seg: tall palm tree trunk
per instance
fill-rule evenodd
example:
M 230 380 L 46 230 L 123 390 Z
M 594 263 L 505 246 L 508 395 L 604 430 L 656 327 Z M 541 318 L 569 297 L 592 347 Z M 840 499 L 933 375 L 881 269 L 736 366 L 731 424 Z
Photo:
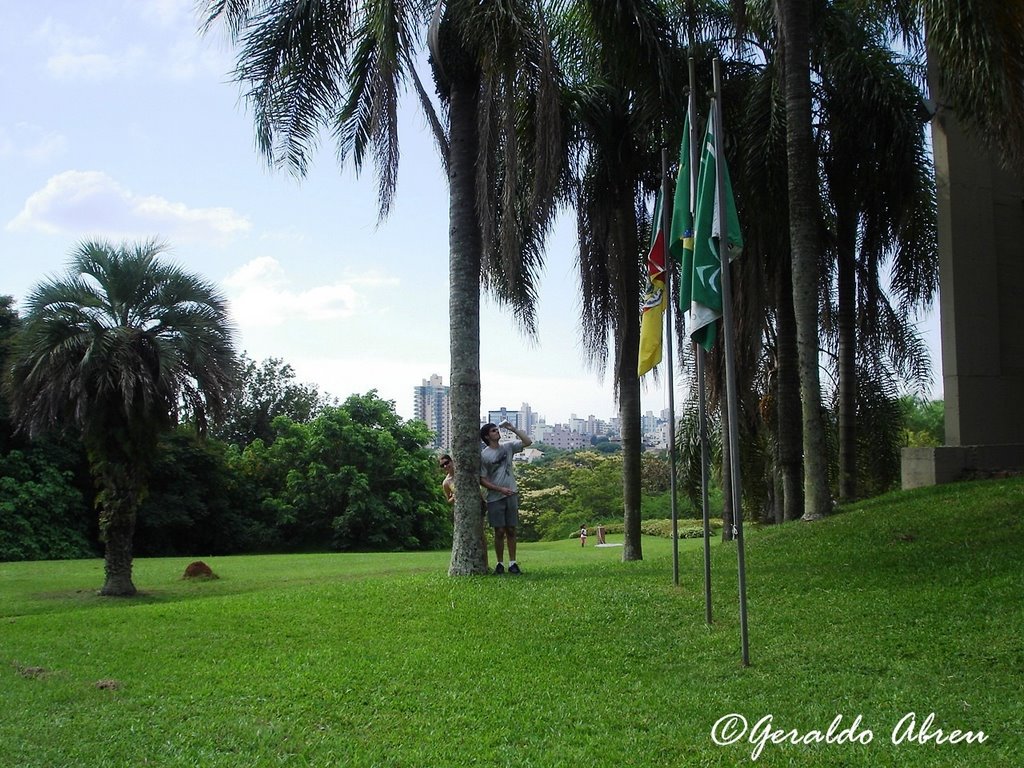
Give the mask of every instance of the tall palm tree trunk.
M 620 427 L 622 442 L 623 460 L 624 548 L 622 559 L 626 561 L 642 560 L 641 527 L 641 455 L 642 451 L 640 385 L 637 370 L 640 332 L 638 312 L 628 313 L 622 325 L 622 348 L 618 356 L 618 390 Z M 640 297 L 637 293 L 637 307 Z
M 804 520 L 819 519 L 830 511 L 825 432 L 822 414 L 819 368 L 818 304 L 819 291 L 818 242 L 819 207 L 817 203 L 817 177 L 815 165 L 815 150 L 811 128 L 811 99 L 809 53 L 809 0 L 776 0 L 785 64 L 785 86 L 789 206 L 793 272 L 793 300 L 797 331 L 798 359 L 802 403 L 804 478 Z
M 485 553 L 482 548 L 479 479 L 480 444 L 479 437 L 480 391 L 480 283 L 482 240 L 476 209 L 476 169 L 478 146 L 477 131 L 478 91 L 474 82 L 461 81 L 452 85 L 450 97 L 450 153 L 449 176 L 450 208 L 450 295 L 449 302 L 450 324 L 452 451 L 456 469 L 455 480 L 456 492 L 454 538 L 448 575 L 486 574 Z
M 856 432 L 857 379 L 856 370 L 856 217 L 841 212 L 837 222 L 838 256 L 837 273 L 838 385 L 839 475 L 839 498 L 843 501 L 851 501 L 857 497 Z
M 141 490 L 131 468 L 124 465 L 101 460 L 94 470 L 100 491 L 97 500 L 101 509 L 99 521 L 100 537 L 105 546 L 104 557 L 105 581 L 99 595 L 133 597 L 137 591 L 132 579 L 133 561 L 133 539 L 138 507 L 141 501 Z
M 784 520 L 797 520 L 803 513 L 802 461 L 802 434 L 800 388 L 796 326 L 793 304 L 791 268 L 788 259 L 783 261 L 783 272 L 777 284 L 776 312 L 777 398 L 776 414 L 777 426 L 778 461 L 782 490 L 782 516 Z
M 618 243 L 613 256 L 618 262 L 615 271 L 615 278 L 618 283 L 618 310 L 620 314 L 616 334 L 619 345 L 616 356 L 616 375 L 623 457 L 624 545 L 622 561 L 637 561 L 643 559 L 641 536 L 641 458 L 642 444 L 640 386 L 638 371 L 640 328 L 639 240 L 637 234 L 637 221 L 633 201 L 635 184 L 622 182 L 616 189 L 617 209 L 615 237 Z

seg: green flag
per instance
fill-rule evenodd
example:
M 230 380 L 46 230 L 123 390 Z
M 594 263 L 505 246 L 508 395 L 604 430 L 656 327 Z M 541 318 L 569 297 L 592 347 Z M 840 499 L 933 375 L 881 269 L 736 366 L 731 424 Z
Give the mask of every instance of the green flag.
M 721 264 L 718 245 L 722 229 L 721 223 L 722 217 L 718 207 L 714 109 L 709 118 L 702 151 L 700 169 L 698 177 L 694 219 L 694 244 L 690 300 L 688 313 L 691 338 L 709 351 L 713 348 L 717 334 L 717 321 L 722 315 Z M 729 262 L 739 256 L 743 244 L 727 167 L 723 157 L 721 172 L 724 186 L 726 211 L 726 248 Z
M 684 119 L 679 159 L 679 168 L 676 181 L 669 236 L 669 251 L 671 256 L 680 267 L 680 284 L 679 307 L 684 312 L 690 308 L 691 299 L 693 248 L 693 203 L 691 171 L 690 116 L 688 111 Z

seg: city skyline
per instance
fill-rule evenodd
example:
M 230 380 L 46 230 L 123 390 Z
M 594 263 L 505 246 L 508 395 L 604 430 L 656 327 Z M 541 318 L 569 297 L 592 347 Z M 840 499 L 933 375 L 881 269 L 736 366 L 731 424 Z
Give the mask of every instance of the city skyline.
M 584 448 L 591 437 L 606 437 L 613 439 L 620 437 L 617 417 L 603 419 L 591 413 L 584 419 L 571 412 L 567 419 L 550 421 L 542 414 L 538 414 L 527 401 L 516 408 L 503 407 L 489 410 L 479 416 L 480 424 L 509 422 L 515 427 L 526 431 L 534 441 L 562 449 Z M 424 422 L 434 434 L 430 446 L 441 452 L 450 448 L 451 430 L 450 387 L 443 384 L 443 376 L 432 374 L 427 378 L 421 379 L 421 384 L 414 387 L 414 411 L 413 418 Z M 641 426 L 646 444 L 660 447 L 667 443 L 668 410 L 664 409 L 657 414 L 650 410 L 645 411 L 641 419 Z M 512 435 L 503 430 L 503 440 L 511 439 Z

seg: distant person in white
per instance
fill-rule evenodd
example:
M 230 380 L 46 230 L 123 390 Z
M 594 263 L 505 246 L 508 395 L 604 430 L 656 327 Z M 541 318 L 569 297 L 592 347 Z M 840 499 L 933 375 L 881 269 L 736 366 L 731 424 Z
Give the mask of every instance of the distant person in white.
M 480 483 L 487 491 L 487 510 L 489 523 L 494 530 L 495 551 L 497 558 L 494 573 L 498 575 L 506 572 L 503 562 L 505 543 L 507 539 L 509 555 L 508 574 L 520 574 L 521 570 L 516 560 L 516 530 L 518 523 L 518 490 L 512 467 L 512 456 L 532 444 L 531 438 L 507 421 L 503 421 L 500 426 L 513 432 L 518 439 L 501 445 L 499 426 L 492 423 L 485 424 L 480 431 L 481 440 L 486 444 L 481 450 Z

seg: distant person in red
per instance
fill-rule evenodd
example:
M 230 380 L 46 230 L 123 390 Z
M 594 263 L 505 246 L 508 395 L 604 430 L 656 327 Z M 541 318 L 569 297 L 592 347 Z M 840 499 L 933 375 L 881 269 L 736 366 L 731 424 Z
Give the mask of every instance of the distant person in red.
M 492 423 L 485 424 L 480 431 L 480 437 L 485 444 L 481 451 L 480 484 L 487 489 L 487 508 L 488 520 L 494 531 L 495 549 L 497 560 L 494 572 L 497 576 L 506 572 L 503 562 L 505 543 L 507 539 L 510 560 L 507 573 L 519 575 L 521 570 L 516 560 L 516 530 L 518 523 L 518 490 L 512 467 L 512 456 L 532 444 L 531 438 L 507 421 L 503 421 L 500 426 L 513 432 L 517 439 L 501 445 L 499 426 Z

